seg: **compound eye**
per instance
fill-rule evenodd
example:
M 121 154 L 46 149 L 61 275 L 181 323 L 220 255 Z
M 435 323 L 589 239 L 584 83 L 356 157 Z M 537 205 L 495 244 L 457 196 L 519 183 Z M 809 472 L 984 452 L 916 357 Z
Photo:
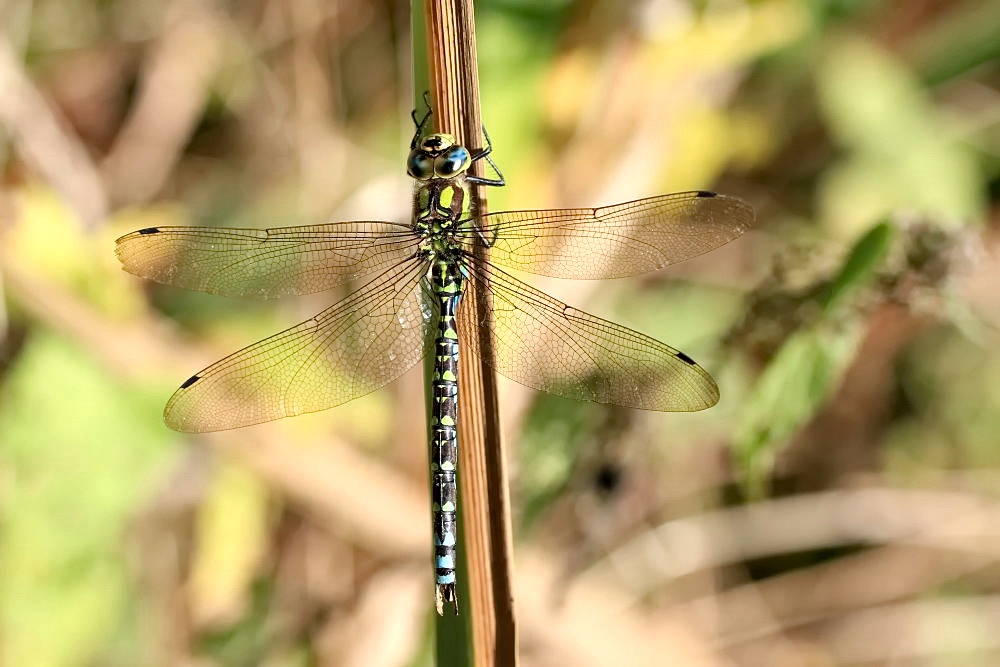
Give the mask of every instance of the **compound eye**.
M 453 177 L 466 170 L 471 163 L 471 157 L 468 150 L 462 146 L 453 146 L 443 153 L 435 162 L 435 170 L 438 175 L 444 177 Z
M 411 152 L 407 159 L 407 172 L 413 178 L 419 180 L 426 180 L 432 177 L 434 173 L 434 159 L 419 150 L 416 150 Z

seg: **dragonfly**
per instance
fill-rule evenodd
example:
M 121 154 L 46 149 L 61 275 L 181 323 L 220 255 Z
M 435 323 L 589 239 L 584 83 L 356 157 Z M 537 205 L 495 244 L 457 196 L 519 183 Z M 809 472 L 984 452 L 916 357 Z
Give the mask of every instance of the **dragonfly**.
M 477 213 L 471 197 L 473 186 L 503 186 L 505 179 L 490 157 L 492 145 L 471 151 L 448 133 L 425 133 L 430 111 L 417 124 L 406 162 L 407 174 L 415 180 L 412 222 L 356 221 L 264 229 L 169 226 L 143 228 L 117 239 L 116 253 L 126 271 L 148 280 L 224 296 L 264 298 L 315 293 L 347 284 L 362 283 L 339 301 L 307 320 L 231 354 L 187 379 L 165 404 L 165 425 L 182 432 L 204 432 L 237 428 L 333 407 L 378 390 L 432 353 L 430 463 L 436 611 L 459 610 L 456 589 L 458 422 L 458 359 L 461 349 L 479 350 L 480 333 L 487 334 L 493 352 L 482 357 L 495 371 L 523 385 L 563 397 L 653 411 L 700 411 L 716 404 L 720 393 L 710 374 L 688 355 L 646 335 L 572 307 L 517 279 L 509 270 L 566 279 L 620 278 L 653 271 L 713 250 L 742 235 L 754 221 L 753 209 L 741 200 L 705 190 L 667 194 L 605 207 Z M 493 167 L 497 178 L 473 175 L 469 168 L 481 159 Z

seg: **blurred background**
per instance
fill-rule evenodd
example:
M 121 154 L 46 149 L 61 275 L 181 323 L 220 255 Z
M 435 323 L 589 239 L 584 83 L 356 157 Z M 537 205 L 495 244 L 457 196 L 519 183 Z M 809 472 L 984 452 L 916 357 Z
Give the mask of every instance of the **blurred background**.
M 1000 661 L 1000 7 L 996 0 L 485 0 L 476 7 L 483 114 L 509 187 L 489 191 L 491 210 L 607 204 L 682 189 L 712 189 L 746 199 L 758 212 L 754 231 L 714 253 L 642 278 L 603 282 L 531 280 L 562 300 L 652 335 L 696 357 L 720 381 L 722 402 L 703 414 L 655 414 L 559 400 L 504 381 L 500 403 L 511 469 L 517 593 L 523 665 L 997 665 Z M 431 581 L 423 392 L 420 368 L 380 392 L 336 409 L 248 429 L 194 437 L 168 431 L 160 410 L 175 386 L 207 363 L 326 308 L 339 294 L 266 302 L 227 299 L 144 283 L 120 271 L 113 249 L 116 236 L 153 225 L 279 226 L 356 219 L 409 220 L 411 186 L 402 167 L 411 133 L 409 6 L 397 0 L 169 0 L 5 0 L 0 9 L 0 665 L 431 665 Z

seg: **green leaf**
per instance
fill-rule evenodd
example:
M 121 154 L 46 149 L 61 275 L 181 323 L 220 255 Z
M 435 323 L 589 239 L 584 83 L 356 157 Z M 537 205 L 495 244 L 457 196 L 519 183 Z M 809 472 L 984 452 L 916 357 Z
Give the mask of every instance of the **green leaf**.
M 854 246 L 843 264 L 839 274 L 819 298 L 824 313 L 829 313 L 838 305 L 855 289 L 869 282 L 887 254 L 894 236 L 895 230 L 888 222 L 881 222 L 872 227 Z
M 834 140 L 845 150 L 843 157 L 822 174 L 817 191 L 821 221 L 833 234 L 852 235 L 878 220 L 901 210 L 924 215 L 940 223 L 980 216 L 984 205 L 981 187 L 982 176 L 974 151 L 957 137 L 951 122 L 937 108 L 908 64 L 871 42 L 855 38 L 833 40 L 815 76 L 820 108 Z
M 815 329 L 800 331 L 786 341 L 759 379 L 747 398 L 742 416 L 736 430 L 735 449 L 752 491 L 758 489 L 761 472 L 768 467 L 775 450 L 803 426 L 832 392 L 844 369 L 853 356 L 860 330 L 856 327 L 851 330 L 832 333 Z

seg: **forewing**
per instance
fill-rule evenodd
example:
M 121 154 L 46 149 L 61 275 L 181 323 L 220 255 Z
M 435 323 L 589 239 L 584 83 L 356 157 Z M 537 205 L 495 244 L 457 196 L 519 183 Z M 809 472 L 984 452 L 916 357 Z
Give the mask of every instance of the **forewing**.
M 127 234 L 117 240 L 116 252 L 125 270 L 135 275 L 162 283 L 221 295 L 262 298 L 319 292 L 400 263 L 413 253 L 418 240 L 407 226 L 385 222 L 345 222 L 306 226 L 265 229 L 248 229 L 197 227 L 151 227 Z
M 420 279 L 425 270 L 423 263 L 416 260 L 387 271 L 315 317 L 228 356 L 188 379 L 168 402 L 163 416 L 167 425 L 178 431 L 199 432 L 236 428 L 337 406 L 378 389 L 417 363 L 424 355 L 424 331 L 428 317 L 421 303 Z
M 669 194 L 600 208 L 498 212 L 483 216 L 464 232 L 471 243 L 485 243 L 491 247 L 490 260 L 496 264 L 532 273 L 561 278 L 584 279 L 614 278 L 640 274 L 683 261 L 717 248 L 742 235 L 754 221 L 753 208 L 739 199 L 704 191 Z
M 571 307 L 519 281 L 497 268 L 483 264 L 470 264 L 469 278 L 458 319 L 461 339 L 468 344 L 477 340 L 479 326 L 488 329 L 493 347 L 493 360 L 487 359 L 499 373 L 521 384 L 567 398 L 656 411 L 695 411 L 712 407 L 719 399 L 718 388 L 710 375 L 686 355 L 650 337 Z M 487 317 L 477 320 L 475 303 L 487 293 L 491 304 Z

